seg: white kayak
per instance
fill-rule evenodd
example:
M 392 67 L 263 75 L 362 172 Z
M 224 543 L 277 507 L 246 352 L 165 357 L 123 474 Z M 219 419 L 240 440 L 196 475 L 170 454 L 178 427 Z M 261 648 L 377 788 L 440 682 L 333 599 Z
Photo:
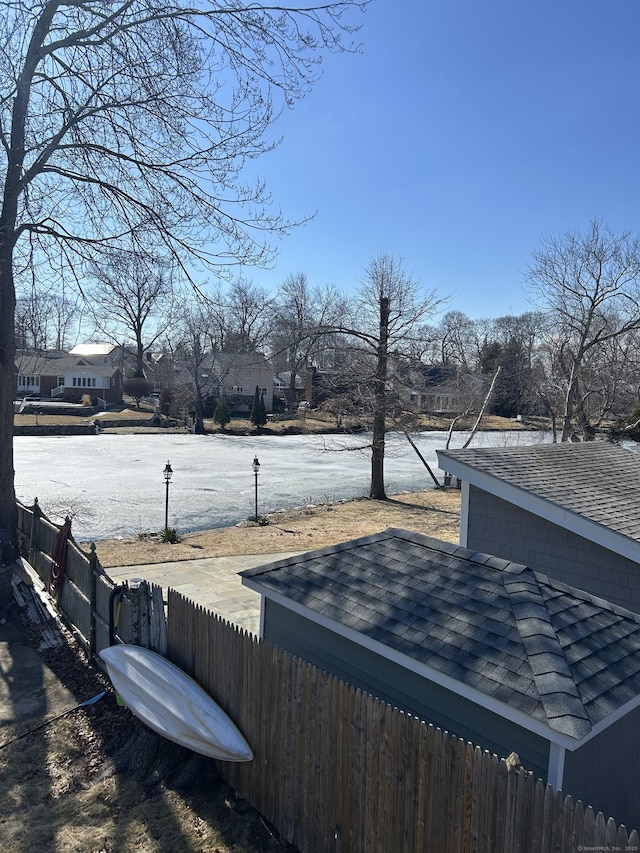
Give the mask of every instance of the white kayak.
M 103 649 L 99 654 L 106 665 L 109 676 L 117 692 L 127 707 L 150 728 L 170 740 L 203 755 L 226 761 L 249 761 L 253 759 L 253 753 L 243 736 L 231 719 L 203 689 L 200 685 L 180 669 L 162 656 L 148 649 L 134 645 L 122 644 Z

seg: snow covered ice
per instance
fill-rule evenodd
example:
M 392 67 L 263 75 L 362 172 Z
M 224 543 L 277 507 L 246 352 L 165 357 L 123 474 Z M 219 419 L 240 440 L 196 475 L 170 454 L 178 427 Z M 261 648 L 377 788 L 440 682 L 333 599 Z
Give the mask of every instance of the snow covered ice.
M 69 515 L 73 516 L 73 535 L 78 541 L 129 536 L 159 531 L 164 527 L 165 483 L 162 472 L 168 459 L 174 471 L 169 488 L 169 526 L 183 533 L 234 524 L 254 515 L 255 481 L 252 466 L 254 455 L 259 457 L 258 514 L 314 503 L 367 496 L 370 476 L 370 451 L 347 451 L 342 448 L 367 445 L 370 436 L 244 436 L 172 434 L 129 435 L 103 434 L 96 436 L 18 436 L 14 441 L 17 498 L 29 506 L 36 496 L 44 513 L 57 523 Z M 432 487 L 431 477 L 404 436 L 391 433 L 387 438 L 385 481 L 388 494 Z M 519 432 L 477 433 L 472 446 L 497 446 L 534 443 L 548 438 L 541 433 Z M 445 447 L 446 433 L 430 432 L 412 436 L 422 454 L 440 479 L 435 451 Z M 450 447 L 461 447 L 468 434 L 456 433 Z

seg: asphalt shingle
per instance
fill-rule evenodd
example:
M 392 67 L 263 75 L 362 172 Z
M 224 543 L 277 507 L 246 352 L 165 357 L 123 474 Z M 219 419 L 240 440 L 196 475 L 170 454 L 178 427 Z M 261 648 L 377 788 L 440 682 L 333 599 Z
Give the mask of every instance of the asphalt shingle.
M 390 529 L 385 532 L 246 571 L 241 574 L 259 585 L 264 594 L 276 593 L 409 658 L 476 689 L 510 707 L 543 721 L 551 728 L 578 739 L 640 692 L 640 616 L 514 563 L 493 558 L 403 530 Z
M 517 447 L 484 448 L 438 451 L 439 464 L 446 469 L 447 459 L 455 460 L 526 491 L 597 524 L 640 542 L 640 491 L 637 487 L 640 477 L 640 455 L 610 442 L 597 441 L 593 442 L 549 444 Z

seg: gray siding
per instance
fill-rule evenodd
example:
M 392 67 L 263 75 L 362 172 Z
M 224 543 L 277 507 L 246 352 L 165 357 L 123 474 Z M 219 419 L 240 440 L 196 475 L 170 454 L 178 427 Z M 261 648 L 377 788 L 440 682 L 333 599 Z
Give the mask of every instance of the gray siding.
M 574 802 L 579 799 L 604 813 L 605 817 L 613 817 L 617 823 L 624 823 L 628 830 L 640 827 L 640 709 L 636 709 L 573 753 L 566 752 L 563 790 L 572 795 Z
M 345 681 L 397 707 L 504 758 L 514 750 L 519 754 L 522 764 L 546 781 L 547 776 L 549 744 L 546 740 L 399 665 L 384 658 L 350 641 L 271 601 L 265 600 L 264 635 L 265 639 L 278 645 Z
M 469 502 L 467 547 L 524 564 L 559 581 L 586 591 L 624 607 L 640 612 L 640 565 L 480 489 L 470 485 Z

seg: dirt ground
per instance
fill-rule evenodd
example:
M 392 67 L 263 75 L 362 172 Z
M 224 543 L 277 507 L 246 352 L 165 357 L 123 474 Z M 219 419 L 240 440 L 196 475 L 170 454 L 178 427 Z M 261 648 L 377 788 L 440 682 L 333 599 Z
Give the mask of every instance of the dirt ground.
M 267 853 L 294 849 L 278 840 L 277 832 L 223 781 L 213 762 L 191 753 L 155 735 L 116 703 L 111 685 L 98 669 L 88 666 L 69 636 L 61 647 L 39 651 L 46 664 L 80 703 L 103 689 L 108 694 L 96 704 L 75 711 L 16 740 L 29 726 L 23 722 L 0 728 L 0 778 L 4 795 L 0 800 L 0 849 L 9 853 L 54 850 L 61 853 L 113 853 L 136 850 L 147 853 Z M 457 490 L 430 490 L 393 496 L 389 501 L 361 500 L 311 506 L 271 514 L 265 526 L 244 522 L 237 526 L 187 535 L 182 543 L 171 545 L 143 539 L 98 542 L 98 557 L 105 567 L 221 555 L 311 549 L 380 531 L 390 526 L 402 527 L 454 542 L 458 541 L 460 494 Z M 34 648 L 40 648 L 39 628 L 29 626 L 14 605 L 9 613 L 0 614 L 18 622 Z
M 276 831 L 224 781 L 214 762 L 157 736 L 134 717 L 128 709 L 118 706 L 110 681 L 86 661 L 68 635 L 60 646 L 42 651 L 40 629 L 28 623 L 15 604 L 0 613 L 0 619 L 12 621 L 78 704 L 106 690 L 106 695 L 95 704 L 76 709 L 56 720 L 22 719 L 0 725 L 0 846 L 2 853 L 130 853 L 280 853 L 295 849 L 278 840 Z
M 273 553 L 314 549 L 379 532 L 389 527 L 403 528 L 455 543 L 459 538 L 460 493 L 457 489 L 429 489 L 422 491 L 395 495 L 386 501 L 363 499 L 329 504 L 311 505 L 291 510 L 275 512 L 265 517 L 268 523 L 262 526 L 245 521 L 233 527 L 221 528 L 185 535 L 179 544 L 162 543 L 154 537 L 97 541 L 96 545 L 98 558 L 104 568 L 221 556 Z

